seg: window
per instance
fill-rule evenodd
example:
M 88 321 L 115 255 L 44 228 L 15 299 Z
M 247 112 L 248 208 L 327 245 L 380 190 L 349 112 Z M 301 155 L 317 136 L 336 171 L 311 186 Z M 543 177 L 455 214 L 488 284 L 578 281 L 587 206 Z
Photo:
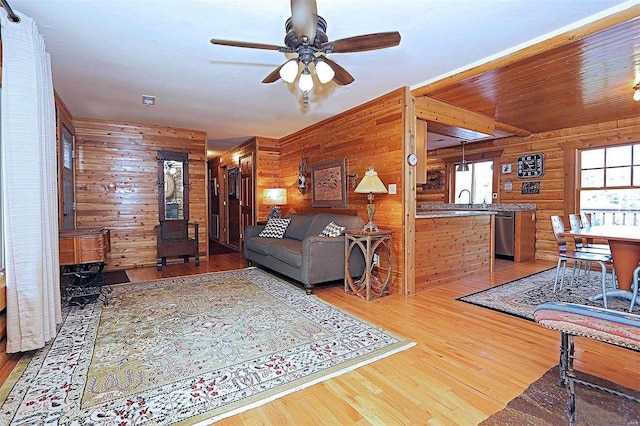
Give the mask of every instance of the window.
M 479 204 L 483 203 L 492 204 L 493 180 L 493 160 L 487 161 L 469 163 L 469 171 L 464 172 L 455 170 L 455 197 L 454 202 L 458 204 Z M 465 197 L 468 193 L 469 198 Z
M 578 198 L 580 210 L 592 213 L 596 223 L 621 223 L 625 216 L 614 212 L 627 211 L 640 211 L 640 143 L 627 145 L 581 150 L 579 154 Z M 604 220 L 610 216 L 613 220 Z

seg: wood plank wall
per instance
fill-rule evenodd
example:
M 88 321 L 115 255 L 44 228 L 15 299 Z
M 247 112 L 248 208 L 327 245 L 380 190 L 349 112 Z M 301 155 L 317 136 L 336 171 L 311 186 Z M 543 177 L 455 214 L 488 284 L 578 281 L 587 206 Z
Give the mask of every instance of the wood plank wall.
M 282 183 L 282 175 L 280 167 L 280 154 L 279 141 L 275 139 L 261 137 L 256 139 L 256 168 L 257 172 L 256 177 L 256 192 L 257 198 L 256 221 L 266 221 L 272 206 L 263 201 L 263 189 L 281 187 Z M 288 203 L 297 191 L 291 188 L 287 188 Z M 288 209 L 285 205 L 282 214 L 286 215 Z
M 403 223 L 404 203 L 403 197 L 404 133 L 404 108 L 408 100 L 404 89 L 399 89 L 390 93 L 295 133 L 282 138 L 279 145 L 280 151 L 279 171 L 281 175 L 281 185 L 287 188 L 288 198 L 287 210 L 302 213 L 318 212 L 355 213 L 366 221 L 366 196 L 354 193 L 351 184 L 347 186 L 348 200 L 347 209 L 319 208 L 311 208 L 311 169 L 314 163 L 342 158 L 346 159 L 347 174 L 357 174 L 356 185 L 361 180 L 369 166 L 374 166 L 383 183 L 387 186 L 393 183 L 397 185 L 397 195 L 384 194 L 376 195 L 375 200 L 376 210 L 374 221 L 380 228 L 395 231 L 392 238 L 393 254 L 393 271 L 392 292 L 399 292 L 403 283 L 404 248 L 403 233 Z M 298 190 L 298 166 L 303 156 L 308 160 L 307 178 L 308 188 L 304 194 Z M 265 183 L 259 175 L 259 186 L 266 187 Z
M 72 121 L 76 132 L 75 161 L 76 182 L 77 228 L 103 226 L 111 230 L 111 252 L 108 256 L 107 270 L 113 270 L 144 266 L 156 265 L 156 232 L 154 228 L 158 223 L 157 150 L 189 152 L 190 210 L 190 221 L 199 223 L 200 254 L 204 256 L 208 255 L 206 133 L 201 131 L 132 123 L 77 118 Z
M 471 143 L 466 146 L 466 152 L 470 155 L 502 148 L 503 152 L 500 159 L 500 169 L 503 164 L 511 164 L 513 172 L 509 174 L 499 173 L 498 203 L 535 203 L 537 207 L 536 240 L 536 259 L 555 260 L 555 242 L 550 222 L 550 215 L 562 215 L 568 224 L 567 214 L 573 213 L 574 205 L 572 198 L 575 193 L 575 186 L 565 187 L 565 182 L 571 182 L 570 177 L 576 172 L 567 166 L 573 163 L 568 156 L 574 155 L 575 149 L 580 148 L 640 142 L 640 118 L 636 118 L 536 134 L 526 137 L 512 137 L 486 142 Z M 521 195 L 521 183 L 526 180 L 517 179 L 515 171 L 516 160 L 519 155 L 541 151 L 545 155 L 546 165 L 545 175 L 539 179 L 541 183 L 540 195 Z M 460 147 L 428 151 L 428 170 L 445 169 L 444 157 L 449 157 L 455 152 L 460 151 Z M 446 190 L 423 192 L 419 186 L 417 192 L 417 206 L 422 203 L 447 202 Z M 513 181 L 513 192 L 505 192 L 504 185 L 507 178 Z
M 415 264 L 416 276 L 415 291 L 421 291 L 428 288 L 480 272 L 486 272 L 490 270 L 491 246 L 491 216 L 467 216 L 420 219 L 416 220 L 416 257 Z

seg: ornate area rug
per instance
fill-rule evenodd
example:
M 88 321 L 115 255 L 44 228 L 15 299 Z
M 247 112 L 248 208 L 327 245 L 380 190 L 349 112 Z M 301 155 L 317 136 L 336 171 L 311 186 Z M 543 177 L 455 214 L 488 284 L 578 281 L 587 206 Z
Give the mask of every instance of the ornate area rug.
M 0 409 L 0 425 L 62 424 L 77 425 L 192 424 L 219 420 L 413 346 L 411 342 L 369 324 L 342 311 L 259 269 L 249 268 L 243 270 L 213 273 L 114 286 L 107 307 L 98 301 L 83 308 L 73 307 L 66 309 L 64 321 L 55 340 L 27 361 L 23 371 L 15 370 L 3 389 L 3 395 L 8 393 Z
M 574 285 L 570 284 L 570 274 L 566 275 L 563 288 L 553 293 L 556 267 L 548 270 L 456 299 L 534 321 L 533 320 L 533 309 L 542 303 L 554 301 L 573 303 L 602 307 L 602 300 L 592 302 L 588 300 L 589 297 L 601 293 L 601 274 L 599 270 L 592 270 L 588 276 L 583 273 L 575 280 Z M 630 304 L 630 300 L 608 297 L 607 302 L 608 308 L 627 312 Z M 611 288 L 611 274 L 607 275 L 607 288 Z M 634 314 L 640 312 L 640 306 L 636 305 L 633 310 Z
M 528 425 L 547 426 L 564 425 L 568 424 L 567 413 L 567 398 L 566 389 L 558 385 L 559 381 L 558 366 L 548 371 L 539 379 L 533 383 L 519 396 L 510 401 L 504 409 L 494 414 L 480 424 L 483 426 L 496 425 Z M 576 384 L 575 388 L 576 398 L 576 413 L 578 425 L 640 425 L 640 404 L 631 400 L 582 385 Z M 579 372 L 575 372 L 578 378 L 639 398 L 640 391 L 628 389 L 602 379 Z

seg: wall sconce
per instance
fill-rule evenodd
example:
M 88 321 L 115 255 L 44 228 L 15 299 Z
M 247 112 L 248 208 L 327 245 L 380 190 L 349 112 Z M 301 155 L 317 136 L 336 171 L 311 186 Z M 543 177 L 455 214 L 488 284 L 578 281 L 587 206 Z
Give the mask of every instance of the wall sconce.
M 354 190 L 356 188 L 358 176 L 357 174 L 348 174 L 347 176 L 349 180 L 349 185 L 350 185 L 352 190 Z
M 373 222 L 373 218 L 375 211 L 375 207 L 373 203 L 374 197 L 373 193 L 387 193 L 387 189 L 378 176 L 372 165 L 365 173 L 365 175 L 356 188 L 354 192 L 359 193 L 368 193 L 367 197 L 369 202 L 367 206 L 367 210 L 369 222 L 363 227 L 363 230 L 371 232 L 379 231 L 379 229 Z
M 265 203 L 272 204 L 272 208 L 268 216 L 269 219 L 274 218 L 280 218 L 281 216 L 280 207 L 278 206 L 287 204 L 287 196 L 285 188 L 271 188 L 263 190 L 263 196 Z
M 640 82 L 638 82 L 633 88 L 634 91 L 633 98 L 634 101 L 640 101 Z

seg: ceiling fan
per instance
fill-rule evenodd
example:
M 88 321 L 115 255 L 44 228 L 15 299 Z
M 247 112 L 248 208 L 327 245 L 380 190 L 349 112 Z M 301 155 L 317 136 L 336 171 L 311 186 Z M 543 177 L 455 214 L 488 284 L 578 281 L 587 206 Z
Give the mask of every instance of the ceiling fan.
M 291 16 L 285 23 L 286 34 L 284 40 L 285 46 L 215 39 L 210 40 L 212 44 L 248 48 L 271 50 L 276 50 L 280 52 L 294 54 L 293 58 L 282 64 L 267 76 L 261 83 L 273 83 L 281 78 L 288 83 L 292 83 L 297 76 L 300 68 L 299 89 L 307 94 L 313 87 L 313 81 L 311 71 L 314 71 L 319 81 L 324 84 L 332 80 L 340 85 L 348 85 L 354 81 L 354 77 L 337 63 L 327 58 L 329 53 L 348 53 L 380 49 L 399 45 L 401 37 L 398 31 L 369 34 L 351 37 L 333 41 L 329 41 L 325 32 L 327 27 L 326 21 L 322 17 L 317 15 L 316 0 L 291 0 Z

